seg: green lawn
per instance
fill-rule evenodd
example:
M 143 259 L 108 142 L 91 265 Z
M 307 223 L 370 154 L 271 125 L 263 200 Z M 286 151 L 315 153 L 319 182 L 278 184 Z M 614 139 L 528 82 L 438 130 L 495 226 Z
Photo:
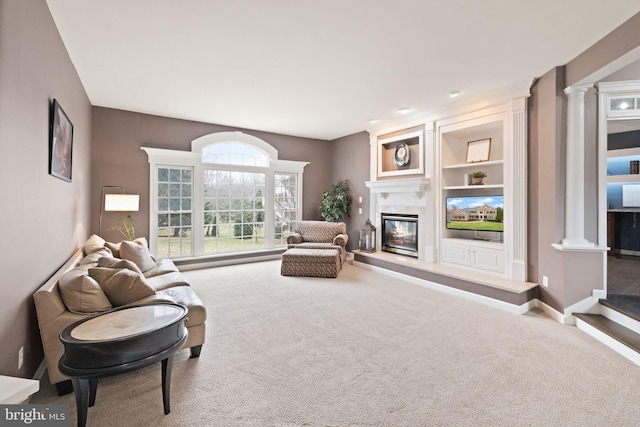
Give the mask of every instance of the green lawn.
M 217 237 L 209 236 L 204 236 L 204 251 L 211 254 L 229 252 L 238 252 L 255 249 L 260 249 L 265 247 L 264 230 L 256 228 L 257 236 L 242 239 L 233 235 L 233 225 L 227 224 L 219 225 Z M 157 257 L 163 257 L 169 256 L 174 257 L 191 255 L 191 247 L 192 239 L 190 231 L 187 235 L 180 237 L 159 236 L 157 248 Z
M 504 230 L 504 224 L 501 222 L 479 221 L 470 222 L 458 221 L 451 221 L 447 223 L 447 229 L 471 230 L 494 231 L 500 232 Z

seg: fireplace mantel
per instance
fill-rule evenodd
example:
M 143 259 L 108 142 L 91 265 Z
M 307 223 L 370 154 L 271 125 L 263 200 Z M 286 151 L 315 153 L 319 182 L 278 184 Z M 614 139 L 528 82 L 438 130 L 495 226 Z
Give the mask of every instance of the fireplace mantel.
M 371 193 L 377 194 L 381 197 L 386 199 L 389 194 L 399 194 L 403 193 L 413 194 L 418 198 L 422 198 L 424 195 L 426 190 L 430 183 L 430 179 L 421 177 L 422 178 L 415 178 L 399 179 L 376 181 L 366 181 L 365 185 L 370 189 Z

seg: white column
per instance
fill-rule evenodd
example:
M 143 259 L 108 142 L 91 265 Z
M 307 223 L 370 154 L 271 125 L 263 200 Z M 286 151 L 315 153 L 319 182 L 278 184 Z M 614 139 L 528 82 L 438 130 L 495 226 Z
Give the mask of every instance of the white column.
M 595 247 L 595 244 L 587 241 L 584 235 L 585 204 L 584 199 L 584 140 L 585 116 L 584 97 L 586 92 L 593 85 L 576 85 L 566 88 L 564 92 L 568 96 L 566 168 L 565 221 L 565 236 L 562 242 L 563 249 Z

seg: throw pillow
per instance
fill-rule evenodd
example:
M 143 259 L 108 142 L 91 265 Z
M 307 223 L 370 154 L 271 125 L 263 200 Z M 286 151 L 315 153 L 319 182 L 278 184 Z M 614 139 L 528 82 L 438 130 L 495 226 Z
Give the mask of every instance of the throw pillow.
M 104 267 L 113 268 L 117 269 L 126 268 L 135 272 L 142 275 L 142 272 L 136 264 L 129 260 L 116 258 L 109 256 L 103 256 L 98 260 L 97 267 Z
M 102 267 L 89 268 L 89 275 L 96 280 L 114 306 L 118 306 L 128 304 L 156 293 L 146 282 L 144 278 L 139 274 L 126 268 L 121 269 L 117 269 Z
M 139 267 L 142 272 L 152 269 L 156 265 L 152 258 L 147 247 L 142 242 L 136 241 L 122 241 L 120 245 L 120 258 L 132 261 Z
M 98 235 L 92 234 L 86 242 L 83 248 L 85 255 L 86 256 L 98 251 L 105 246 L 105 240 Z
M 107 247 L 103 247 L 97 251 L 90 254 L 84 257 L 81 262 L 80 265 L 91 264 L 93 264 L 93 266 L 97 266 L 98 260 L 103 257 L 107 256 L 111 256 L 111 252 Z
M 77 267 L 67 272 L 61 276 L 58 282 L 58 286 L 61 297 L 68 310 L 75 313 L 80 313 L 84 314 L 101 312 L 112 308 L 112 305 L 104 292 L 98 283 L 88 275 L 89 266 Z
M 119 243 L 105 242 L 105 246 L 110 249 L 114 257 L 119 258 L 120 256 L 120 249 L 121 243 Z

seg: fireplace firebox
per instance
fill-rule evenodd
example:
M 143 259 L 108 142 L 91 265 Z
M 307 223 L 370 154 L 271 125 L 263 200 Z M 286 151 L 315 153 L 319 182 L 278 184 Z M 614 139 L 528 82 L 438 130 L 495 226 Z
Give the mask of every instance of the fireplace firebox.
M 381 250 L 408 256 L 418 258 L 418 215 L 381 213 L 381 232 Z

